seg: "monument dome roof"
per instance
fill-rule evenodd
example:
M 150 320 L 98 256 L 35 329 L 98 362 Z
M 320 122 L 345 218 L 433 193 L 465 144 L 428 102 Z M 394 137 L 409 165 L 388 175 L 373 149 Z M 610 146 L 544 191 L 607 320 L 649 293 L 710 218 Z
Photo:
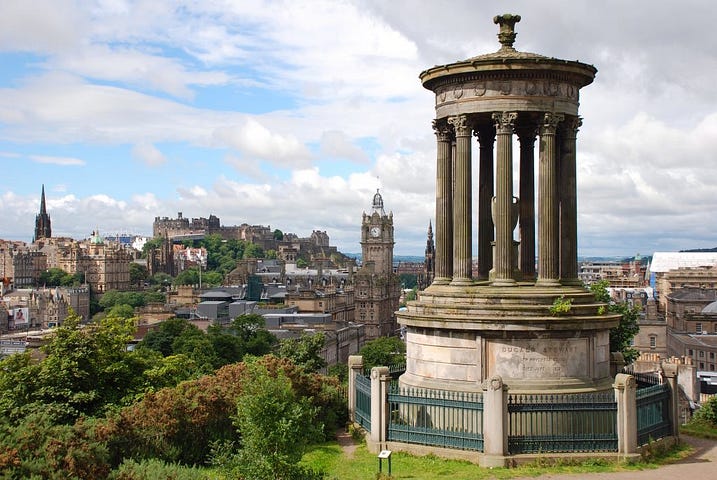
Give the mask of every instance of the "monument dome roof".
M 504 14 L 493 18 L 494 23 L 500 26 L 498 37 L 501 47 L 498 51 L 480 55 L 445 65 L 437 65 L 422 72 L 419 76 L 426 88 L 431 89 L 451 77 L 470 75 L 478 73 L 489 74 L 495 74 L 501 72 L 514 74 L 520 72 L 530 75 L 539 72 L 548 72 L 561 73 L 573 77 L 576 84 L 583 86 L 590 84 L 593 80 L 597 70 L 594 66 L 577 61 L 563 60 L 534 53 L 518 51 L 513 46 L 517 34 L 514 29 L 516 23 L 520 21 L 520 15 Z

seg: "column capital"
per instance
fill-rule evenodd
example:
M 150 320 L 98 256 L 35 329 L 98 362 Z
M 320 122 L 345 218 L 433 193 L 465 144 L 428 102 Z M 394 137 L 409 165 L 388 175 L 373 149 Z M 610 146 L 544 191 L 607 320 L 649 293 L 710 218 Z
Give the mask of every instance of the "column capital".
M 579 129 L 582 125 L 582 118 L 578 116 L 570 116 L 561 123 L 560 128 L 562 134 L 568 138 L 575 138 Z
M 456 116 L 448 117 L 448 124 L 453 126 L 455 131 L 456 136 L 471 136 L 471 125 L 469 124 L 467 115 L 458 115 Z
M 473 134 L 477 139 L 479 143 L 481 148 L 492 147 L 494 143 L 496 133 L 495 129 L 492 125 L 490 128 L 486 127 L 480 128 L 474 130 Z
M 556 133 L 557 125 L 564 120 L 564 115 L 551 112 L 545 112 L 541 126 L 541 135 L 550 134 L 554 135 Z
M 496 130 L 498 134 L 512 134 L 513 132 L 515 120 L 517 119 L 517 112 L 496 112 L 492 114 L 492 118 L 494 122 Z
M 520 126 L 515 128 L 515 132 L 522 147 L 531 147 L 534 145 L 539 129 L 537 125 L 533 124 L 533 125 Z
M 449 126 L 437 120 L 432 120 L 432 127 L 436 135 L 439 142 L 446 142 L 451 141 L 451 130 Z

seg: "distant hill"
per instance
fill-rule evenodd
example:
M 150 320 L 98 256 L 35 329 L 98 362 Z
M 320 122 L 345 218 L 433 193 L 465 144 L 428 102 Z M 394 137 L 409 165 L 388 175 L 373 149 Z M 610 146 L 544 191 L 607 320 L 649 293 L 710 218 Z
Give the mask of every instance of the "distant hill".
M 714 248 L 706 248 L 692 249 L 680 250 L 680 252 L 687 252 L 704 253 L 717 252 L 717 247 L 712 247 Z

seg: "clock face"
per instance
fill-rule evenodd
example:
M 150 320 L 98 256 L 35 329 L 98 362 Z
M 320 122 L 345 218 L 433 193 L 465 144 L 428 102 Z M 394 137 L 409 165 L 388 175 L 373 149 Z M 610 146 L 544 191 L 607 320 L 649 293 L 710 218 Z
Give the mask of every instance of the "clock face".
M 380 235 L 381 231 L 380 227 L 376 226 L 370 228 L 370 235 L 373 237 L 377 237 Z

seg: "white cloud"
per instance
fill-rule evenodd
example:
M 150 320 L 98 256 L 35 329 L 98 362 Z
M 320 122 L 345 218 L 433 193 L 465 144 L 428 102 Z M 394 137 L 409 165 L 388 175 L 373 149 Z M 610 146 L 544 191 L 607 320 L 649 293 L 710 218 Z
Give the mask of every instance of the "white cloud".
M 142 142 L 134 146 L 132 150 L 132 156 L 150 166 L 158 166 L 167 162 L 167 158 L 162 154 L 160 150 L 150 143 Z
M 29 158 L 33 161 L 37 163 L 46 164 L 51 164 L 65 166 L 85 166 L 85 161 L 80 159 L 68 157 L 60 157 L 40 155 L 30 155 Z

